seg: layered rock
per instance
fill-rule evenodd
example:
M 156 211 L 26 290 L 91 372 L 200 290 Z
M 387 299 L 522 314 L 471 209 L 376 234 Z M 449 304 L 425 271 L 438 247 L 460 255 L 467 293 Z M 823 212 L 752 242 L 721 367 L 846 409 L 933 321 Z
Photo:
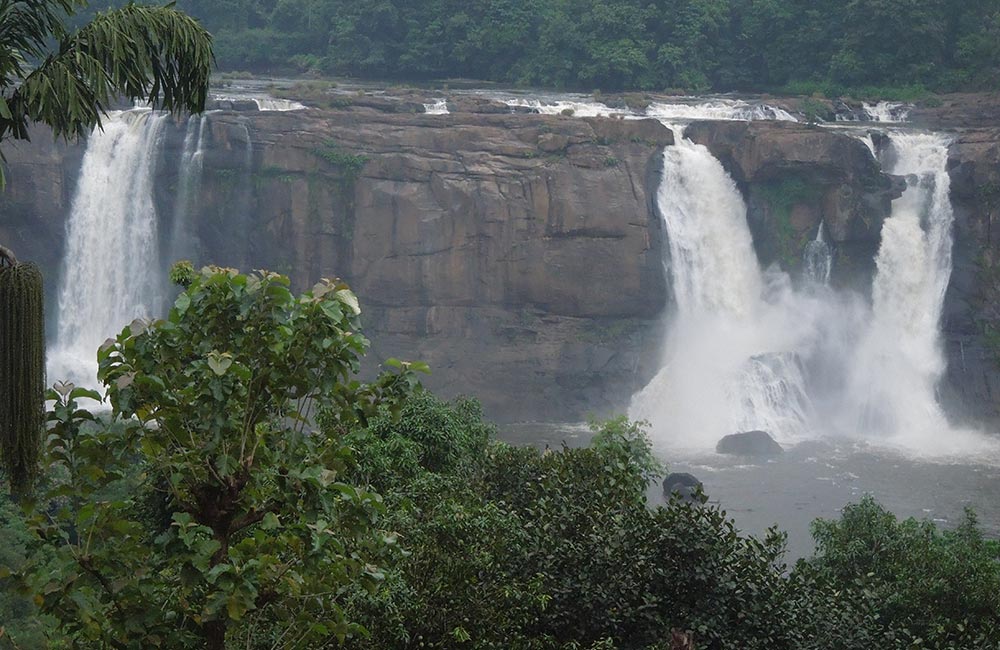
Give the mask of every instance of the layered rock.
M 426 383 L 445 394 L 474 393 L 495 418 L 562 420 L 623 409 L 634 390 L 644 385 L 656 370 L 667 290 L 662 265 L 665 233 L 654 205 L 663 147 L 672 144 L 672 133 L 656 121 L 495 113 L 482 102 L 449 116 L 387 111 L 371 105 L 291 112 L 223 111 L 208 116 L 201 188 L 188 219 L 196 232 L 194 249 L 174 246 L 165 237 L 172 229 L 186 124 L 180 122 L 166 129 L 156 186 L 165 257 L 184 257 L 246 269 L 267 268 L 290 274 L 299 290 L 323 276 L 340 276 L 351 282 L 363 301 L 375 360 L 398 357 L 427 360 L 435 371 Z M 837 283 L 867 287 L 882 222 L 902 188 L 881 172 L 866 146 L 847 136 L 804 125 L 761 122 L 708 122 L 692 124 L 685 135 L 708 146 L 723 162 L 747 197 L 757 250 L 764 263 L 778 262 L 794 272 L 822 220 L 837 251 L 834 274 Z M 81 146 L 54 145 L 41 133 L 31 146 L 6 147 L 11 184 L 0 200 L 0 238 L 27 259 L 37 259 L 55 279 L 63 248 L 64 224 L 82 156 Z M 983 249 L 982 191 L 998 168 L 987 143 L 998 134 L 983 133 L 957 145 L 953 173 L 961 214 L 959 244 Z M 986 358 L 978 311 L 951 309 L 947 327 L 961 334 L 966 354 L 974 336 Z M 948 305 L 971 304 L 982 283 L 958 268 Z M 992 400 L 992 385 L 981 379 L 967 398 Z M 998 304 L 988 295 L 974 300 Z
M 6 158 L 5 169 L 7 186 L 0 194 L 0 242 L 14 250 L 20 259 L 35 261 L 43 269 L 47 293 L 52 296 L 58 280 L 65 235 L 65 221 L 72 199 L 82 158 L 82 148 L 54 140 L 50 131 L 34 127 L 31 131 L 31 141 L 3 142 L 3 152 Z
M 435 371 L 426 383 L 445 394 L 467 393 L 481 397 L 490 415 L 502 419 L 574 419 L 623 407 L 631 393 L 655 371 L 650 351 L 658 345 L 657 321 L 665 303 L 660 224 L 646 190 L 672 133 L 657 122 L 571 119 L 559 116 L 496 114 L 425 115 L 354 106 L 344 111 L 221 111 L 208 117 L 200 190 L 186 219 L 195 228 L 194 248 L 171 244 L 186 123 L 169 125 L 161 144 L 155 192 L 165 255 L 250 269 L 268 268 L 289 274 L 300 290 L 321 277 L 339 276 L 349 281 L 362 299 L 375 360 L 396 357 L 426 360 Z M 57 270 L 68 209 L 83 147 L 10 149 L 13 192 L 5 196 L 0 238 L 50 270 Z
M 1000 422 L 1000 128 L 965 131 L 957 137 L 949 152 L 952 202 L 955 208 L 955 238 L 952 279 L 946 296 L 943 331 L 949 361 L 945 397 L 949 402 L 950 411 L 977 421 Z

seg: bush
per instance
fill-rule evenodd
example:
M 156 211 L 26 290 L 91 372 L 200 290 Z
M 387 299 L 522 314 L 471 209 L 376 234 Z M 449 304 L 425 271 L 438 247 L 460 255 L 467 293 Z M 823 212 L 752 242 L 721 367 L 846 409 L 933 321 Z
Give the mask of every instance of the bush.
M 846 507 L 839 521 L 816 521 L 813 532 L 817 543 L 816 556 L 796 566 L 796 577 L 805 580 L 812 592 L 835 591 L 848 606 L 839 608 L 853 612 L 855 629 L 863 632 L 866 639 L 878 639 L 884 648 L 995 648 L 1000 641 L 1000 556 L 995 545 L 985 540 L 973 513 L 967 511 L 965 518 L 955 530 L 942 532 L 932 523 L 908 519 L 902 522 L 868 496 L 859 503 Z

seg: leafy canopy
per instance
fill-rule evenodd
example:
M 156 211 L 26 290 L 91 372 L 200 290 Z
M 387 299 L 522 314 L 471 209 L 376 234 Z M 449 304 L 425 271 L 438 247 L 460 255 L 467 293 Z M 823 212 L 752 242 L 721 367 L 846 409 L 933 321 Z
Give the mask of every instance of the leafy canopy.
M 91 22 L 72 32 L 65 26 L 65 18 L 86 5 L 85 0 L 0 0 L 0 139 L 29 139 L 29 125 L 35 121 L 50 126 L 58 137 L 76 137 L 90 132 L 118 99 L 145 102 L 165 110 L 199 112 L 204 108 L 213 60 L 210 34 L 194 19 L 174 8 L 172 4 L 160 7 L 131 4 L 96 14 Z
M 187 286 L 165 320 L 133 323 L 101 348 L 99 373 L 112 408 L 110 418 L 97 418 L 77 405 L 80 398 L 100 399 L 99 394 L 65 384 L 52 391 L 46 474 L 49 481 L 27 525 L 36 542 L 18 577 L 25 592 L 33 594 L 40 613 L 55 621 L 53 632 L 84 648 L 224 648 L 237 637 L 254 647 L 301 648 L 363 632 L 345 617 L 340 599 L 347 586 L 373 583 L 383 576 L 372 561 L 394 538 L 377 530 L 377 518 L 385 511 L 379 496 L 343 480 L 353 461 L 342 432 L 362 425 L 381 407 L 388 413 L 417 383 L 408 363 L 366 385 L 353 378 L 369 342 L 360 333 L 358 299 L 342 282 L 323 280 L 301 296 L 292 295 L 287 278 L 266 271 L 247 276 L 230 269 L 208 267 L 197 273 L 187 265 L 176 267 L 171 277 Z M 314 413 L 323 413 L 324 432 L 311 431 Z

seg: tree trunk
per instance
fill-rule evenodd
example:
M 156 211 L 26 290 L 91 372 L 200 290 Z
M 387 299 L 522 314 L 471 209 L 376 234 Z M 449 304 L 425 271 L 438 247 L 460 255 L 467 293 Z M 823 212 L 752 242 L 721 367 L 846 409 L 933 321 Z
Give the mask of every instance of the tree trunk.
M 206 644 L 206 650 L 225 650 L 226 624 L 226 620 L 218 620 L 206 623 L 204 627 Z
M 670 650 L 695 650 L 694 637 L 692 633 L 676 629 L 673 629 L 671 633 L 671 643 Z

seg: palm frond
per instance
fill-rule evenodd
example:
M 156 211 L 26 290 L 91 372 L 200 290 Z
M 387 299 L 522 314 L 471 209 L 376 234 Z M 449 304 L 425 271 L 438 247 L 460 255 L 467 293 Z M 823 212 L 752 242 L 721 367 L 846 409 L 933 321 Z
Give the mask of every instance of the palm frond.
M 130 5 L 98 14 L 88 25 L 62 39 L 56 52 L 43 60 L 6 99 L 6 113 L 0 105 L 0 139 L 9 134 L 15 138 L 26 138 L 28 122 L 42 122 L 52 127 L 57 136 L 70 137 L 83 134 L 100 124 L 100 116 L 119 98 L 144 102 L 171 112 L 204 110 L 213 58 L 210 35 L 198 22 L 169 5 L 164 7 Z

